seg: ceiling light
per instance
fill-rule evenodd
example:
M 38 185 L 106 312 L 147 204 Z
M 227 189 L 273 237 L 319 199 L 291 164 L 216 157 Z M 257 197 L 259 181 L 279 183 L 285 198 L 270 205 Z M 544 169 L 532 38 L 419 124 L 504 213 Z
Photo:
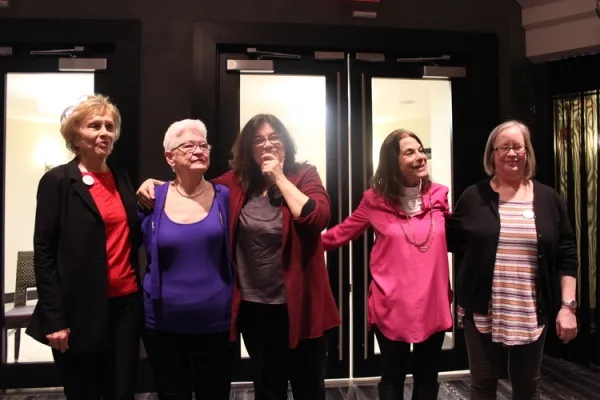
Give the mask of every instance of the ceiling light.
M 416 102 L 413 100 L 402 100 L 398 102 L 400 103 L 398 104 L 407 105 L 413 104 Z

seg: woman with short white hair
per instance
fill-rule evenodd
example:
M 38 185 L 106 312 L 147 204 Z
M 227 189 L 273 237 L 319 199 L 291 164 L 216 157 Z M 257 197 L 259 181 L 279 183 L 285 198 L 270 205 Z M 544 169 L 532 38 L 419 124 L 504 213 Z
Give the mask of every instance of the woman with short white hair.
M 163 142 L 166 160 L 175 173 L 176 178 L 155 188 L 156 203 L 153 210 L 142 211 L 142 228 L 149 266 L 143 280 L 146 327 L 144 342 L 155 376 L 160 400 L 190 399 L 194 392 L 197 399 L 204 398 L 217 400 L 229 398 L 233 350 L 229 337 L 229 329 L 231 320 L 233 281 L 229 253 L 228 210 L 229 192 L 226 187 L 209 183 L 203 178 L 210 164 L 210 146 L 207 141 L 206 127 L 201 121 L 188 119 L 173 123 L 167 131 Z

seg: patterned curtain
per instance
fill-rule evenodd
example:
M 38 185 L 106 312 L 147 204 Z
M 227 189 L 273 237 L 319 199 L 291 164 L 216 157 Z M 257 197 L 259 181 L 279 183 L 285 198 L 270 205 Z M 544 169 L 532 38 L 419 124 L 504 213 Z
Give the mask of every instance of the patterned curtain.
M 600 238 L 598 227 L 598 207 L 599 189 L 598 176 L 600 167 L 598 154 L 599 144 L 599 128 L 600 90 L 569 95 L 554 96 L 554 127 L 557 189 L 566 203 L 576 237 L 580 267 L 578 282 L 578 294 L 580 306 L 579 314 L 582 334 L 591 333 L 595 324 L 594 311 L 597 311 L 597 290 L 598 242 Z

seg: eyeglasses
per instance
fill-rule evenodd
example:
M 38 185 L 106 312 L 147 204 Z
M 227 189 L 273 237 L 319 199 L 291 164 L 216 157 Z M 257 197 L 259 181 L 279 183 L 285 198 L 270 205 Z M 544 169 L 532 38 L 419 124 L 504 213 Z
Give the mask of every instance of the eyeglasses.
M 177 149 L 181 150 L 184 154 L 189 154 L 193 153 L 196 149 L 196 148 L 200 149 L 201 152 L 206 153 L 210 152 L 212 148 L 212 146 L 206 143 L 201 143 L 201 144 L 189 142 L 180 145 L 174 148 L 173 151 L 177 150 Z
M 504 145 L 506 146 L 500 146 L 495 148 L 494 150 L 503 155 L 507 154 L 512 150 L 517 154 L 522 154 L 526 152 L 526 147 L 522 145 L 516 145 L 510 146 Z
M 266 144 L 267 140 L 273 145 L 277 145 L 281 143 L 281 138 L 279 134 L 273 134 L 266 137 L 256 137 L 254 140 L 254 145 L 258 147 L 259 146 L 263 146 Z

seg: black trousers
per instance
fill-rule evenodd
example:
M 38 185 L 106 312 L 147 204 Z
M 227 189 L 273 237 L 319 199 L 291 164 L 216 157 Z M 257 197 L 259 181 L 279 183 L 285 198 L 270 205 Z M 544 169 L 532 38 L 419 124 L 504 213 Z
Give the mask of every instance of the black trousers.
M 233 343 L 229 339 L 229 331 L 194 335 L 173 334 L 146 329 L 144 333 L 144 345 L 153 370 L 160 400 L 191 400 L 194 392 L 195 399 L 228 400 L 230 395 L 234 349 Z
M 140 338 L 143 318 L 142 301 L 140 293 L 109 299 L 109 350 L 95 354 L 78 354 L 68 350 L 64 353 L 53 349 L 53 356 L 56 364 L 62 376 L 65 396 L 69 400 L 133 400 L 137 381 L 137 370 L 139 359 Z
M 325 379 L 327 352 L 327 342 L 325 336 L 312 339 L 301 340 L 297 347 L 293 349 L 289 349 L 289 330 L 287 304 L 269 305 L 248 302 L 242 302 L 237 323 L 249 354 L 254 375 L 253 379 L 256 400 L 287 400 L 288 380 L 291 385 L 294 400 L 325 400 Z
M 465 337 L 467 346 L 471 376 L 471 400 L 496 400 L 497 383 L 500 376 L 500 367 L 502 355 L 505 348 L 502 344 L 492 342 L 491 334 L 481 334 L 475 325 L 472 316 L 465 316 L 463 320 Z M 508 370 L 512 385 L 512 399 L 519 400 L 541 399 L 538 385 L 540 377 L 545 337 L 547 329 L 545 329 L 538 340 L 530 344 L 517 346 L 509 346 L 508 351 Z
M 374 330 L 380 347 L 382 363 L 382 369 L 381 380 L 379 389 L 381 400 L 395 400 L 404 398 L 403 392 L 410 359 L 410 343 L 393 341 L 386 337 L 375 327 Z M 436 332 L 423 342 L 414 344 L 413 371 L 414 382 L 412 399 L 436 399 L 438 391 L 438 375 L 441 355 L 445 332 Z

